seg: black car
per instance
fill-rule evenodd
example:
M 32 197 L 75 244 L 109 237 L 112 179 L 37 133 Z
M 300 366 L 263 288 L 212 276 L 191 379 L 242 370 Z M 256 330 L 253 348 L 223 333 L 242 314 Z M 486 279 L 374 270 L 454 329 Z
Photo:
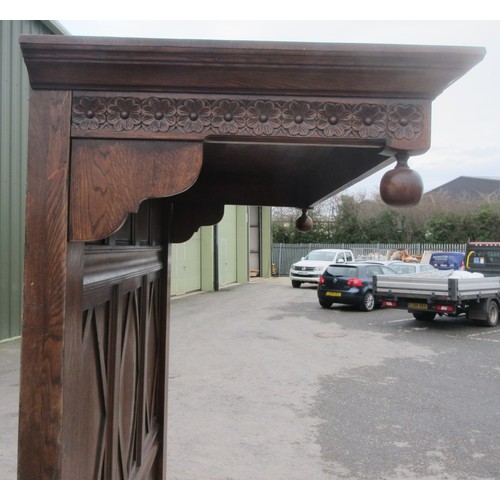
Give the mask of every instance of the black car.
M 372 311 L 377 305 L 372 286 L 373 276 L 377 274 L 398 274 L 387 266 L 380 264 L 358 262 L 350 264 L 339 264 L 329 265 L 320 278 L 317 293 L 320 305 L 325 308 L 329 308 L 333 303 L 350 304 L 357 306 L 364 311 Z

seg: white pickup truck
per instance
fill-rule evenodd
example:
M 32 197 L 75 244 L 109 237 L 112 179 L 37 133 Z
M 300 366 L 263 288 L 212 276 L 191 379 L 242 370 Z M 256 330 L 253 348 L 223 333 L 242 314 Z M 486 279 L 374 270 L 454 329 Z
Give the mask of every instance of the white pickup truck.
M 462 271 L 450 271 L 441 273 L 422 273 L 411 275 L 380 275 L 374 276 L 373 287 L 374 295 L 382 299 L 382 306 L 405 309 L 420 321 L 432 321 L 437 315 L 458 316 L 462 314 L 482 325 L 493 327 L 497 325 L 499 319 L 500 297 L 500 277 L 484 277 L 477 273 L 470 273 Z

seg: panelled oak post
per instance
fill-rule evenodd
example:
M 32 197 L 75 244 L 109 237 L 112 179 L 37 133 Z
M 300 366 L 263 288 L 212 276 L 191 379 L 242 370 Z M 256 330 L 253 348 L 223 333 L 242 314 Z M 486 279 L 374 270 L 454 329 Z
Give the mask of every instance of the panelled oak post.
M 69 244 L 67 235 L 71 97 L 71 93 L 67 91 L 32 91 L 30 102 L 30 146 L 28 162 L 29 175 L 27 191 L 24 290 L 23 345 L 21 361 L 20 410 L 19 435 L 28 437 L 28 441 L 20 439 L 19 456 L 19 476 L 27 478 L 56 478 L 61 476 L 63 458 L 61 447 L 63 424 L 63 376 L 65 370 L 63 354 L 66 338 L 73 335 L 78 324 L 68 301 L 68 297 L 81 280 L 81 267 L 73 265 L 81 260 L 83 244 Z
M 483 58 L 485 52 L 479 48 L 389 46 L 104 39 L 49 36 L 21 36 L 21 44 L 31 83 L 23 332 L 22 345 L 18 476 L 22 479 L 165 479 L 165 464 L 170 293 L 170 244 L 185 241 L 201 226 L 215 224 L 222 218 L 225 204 L 309 207 L 398 159 L 398 167 L 406 168 L 406 157 L 424 153 L 430 146 L 431 100 Z

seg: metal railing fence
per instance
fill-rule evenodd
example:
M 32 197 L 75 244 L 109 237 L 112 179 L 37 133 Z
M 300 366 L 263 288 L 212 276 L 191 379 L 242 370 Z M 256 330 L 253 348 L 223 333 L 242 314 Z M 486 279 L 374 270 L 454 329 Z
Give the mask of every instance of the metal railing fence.
M 465 244 L 429 244 L 425 243 L 399 244 L 390 243 L 368 244 L 326 244 L 322 243 L 300 244 L 294 244 L 274 243 L 272 246 L 272 261 L 274 274 L 278 276 L 288 276 L 291 265 L 299 260 L 313 250 L 331 248 L 350 249 L 357 260 L 368 259 L 381 260 L 385 260 L 388 250 L 405 249 L 411 254 L 421 255 L 426 251 L 452 251 L 465 252 Z

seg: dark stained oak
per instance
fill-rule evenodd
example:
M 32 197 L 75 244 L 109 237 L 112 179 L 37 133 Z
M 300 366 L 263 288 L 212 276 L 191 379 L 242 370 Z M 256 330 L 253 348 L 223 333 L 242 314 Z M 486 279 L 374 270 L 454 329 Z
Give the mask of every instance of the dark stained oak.
M 73 139 L 72 144 L 72 154 L 71 159 L 72 169 L 70 195 L 70 230 L 69 239 L 73 241 L 95 241 L 108 237 L 120 227 L 129 213 L 137 212 L 140 203 L 146 199 L 166 197 L 181 193 L 193 185 L 200 172 L 202 157 L 202 145 L 194 142 L 170 141 L 159 142 L 153 141 L 85 140 Z
M 464 74 L 484 57 L 485 51 L 480 47 L 418 46 L 406 45 L 252 42 L 185 40 L 162 40 L 24 35 L 20 38 L 26 63 L 30 68 L 30 78 L 34 88 L 55 88 L 160 91 L 191 93 L 212 93 L 286 95 L 318 95 L 391 97 L 404 95 L 413 98 L 435 98 L 452 82 Z
M 19 425 L 18 479 L 162 479 L 166 478 L 168 350 L 172 243 L 187 241 L 200 226 L 215 224 L 222 218 L 225 204 L 284 206 L 306 209 L 400 158 L 426 153 L 431 143 L 431 100 L 485 57 L 483 48 L 247 42 L 182 41 L 21 35 L 20 41 L 31 84 L 22 348 Z M 400 204 L 417 191 L 397 182 L 389 182 L 390 198 Z
M 31 93 L 29 130 L 30 136 L 28 166 L 29 173 L 26 200 L 26 222 L 23 323 L 21 362 L 19 439 L 18 459 L 20 476 L 27 479 L 60 477 L 63 459 L 60 447 L 63 422 L 63 351 L 66 334 L 74 331 L 73 319 L 67 299 L 75 278 L 79 279 L 77 269 L 70 269 L 72 251 L 68 249 L 67 233 L 68 223 L 69 125 L 71 94 L 66 91 L 42 91 Z

